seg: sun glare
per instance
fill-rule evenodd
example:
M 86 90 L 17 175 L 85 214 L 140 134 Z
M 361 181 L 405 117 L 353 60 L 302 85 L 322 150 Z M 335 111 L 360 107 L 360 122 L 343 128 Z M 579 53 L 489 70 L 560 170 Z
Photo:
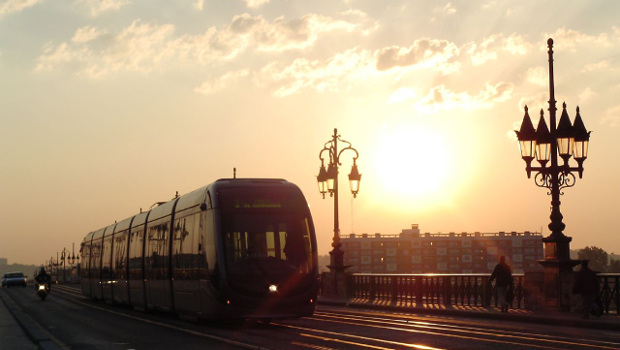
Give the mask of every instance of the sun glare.
M 432 197 L 446 195 L 442 193 L 449 170 L 450 158 L 447 145 L 442 136 L 436 133 L 423 128 L 412 128 L 389 132 L 384 132 L 376 147 L 376 170 L 382 191 L 406 197 L 411 199 L 422 200 Z

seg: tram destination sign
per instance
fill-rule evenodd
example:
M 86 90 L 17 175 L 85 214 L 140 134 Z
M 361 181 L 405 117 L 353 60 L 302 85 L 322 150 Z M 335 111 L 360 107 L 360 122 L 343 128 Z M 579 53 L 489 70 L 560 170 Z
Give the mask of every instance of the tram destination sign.
M 278 201 L 276 202 L 266 198 L 259 198 L 261 199 L 255 198 L 254 199 L 248 198 L 242 199 L 236 199 L 234 202 L 234 208 L 237 209 L 278 209 L 282 208 L 282 204 Z

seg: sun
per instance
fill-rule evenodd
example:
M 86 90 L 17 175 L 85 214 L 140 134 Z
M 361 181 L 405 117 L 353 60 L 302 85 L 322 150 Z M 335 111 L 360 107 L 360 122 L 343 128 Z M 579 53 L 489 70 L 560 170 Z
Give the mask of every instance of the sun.
M 389 131 L 384 130 L 377 142 L 374 155 L 375 161 L 375 170 L 377 177 L 378 185 L 383 193 L 396 195 L 418 200 L 423 200 L 437 196 L 445 196 L 444 189 L 449 175 L 451 162 L 448 144 L 442 135 L 427 128 L 419 127 L 412 127 Z

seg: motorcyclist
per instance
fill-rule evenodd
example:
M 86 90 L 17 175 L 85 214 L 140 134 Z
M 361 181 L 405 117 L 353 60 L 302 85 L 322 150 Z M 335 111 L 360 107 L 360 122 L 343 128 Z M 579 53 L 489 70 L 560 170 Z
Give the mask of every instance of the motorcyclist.
M 48 274 L 47 273 L 43 267 L 41 267 L 39 274 L 35 277 L 35 281 L 40 284 L 45 284 L 47 287 L 49 292 L 50 289 L 51 291 L 51 286 L 50 282 L 51 280 L 51 276 Z

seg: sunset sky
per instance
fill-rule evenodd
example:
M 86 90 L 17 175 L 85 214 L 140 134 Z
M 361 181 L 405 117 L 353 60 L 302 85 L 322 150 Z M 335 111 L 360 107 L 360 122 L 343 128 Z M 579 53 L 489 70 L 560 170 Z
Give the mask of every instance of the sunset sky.
M 422 232 L 460 232 L 537 231 L 549 235 L 550 195 L 527 177 L 513 129 L 518 129 L 527 103 L 535 126 L 542 108 L 548 118 L 549 83 L 546 40 L 553 37 L 556 100 L 560 113 L 564 100 L 572 120 L 578 105 L 587 130 L 593 130 L 583 178 L 563 192 L 561 209 L 572 249 L 593 245 L 620 254 L 618 225 L 620 149 L 620 1 L 580 1 L 233 0 L 0 0 L 0 255 L 13 263 L 42 264 L 64 248 L 71 250 L 89 232 L 131 216 L 152 205 L 232 175 L 236 167 L 238 177 L 281 177 L 299 185 L 309 202 L 317 230 L 320 254 L 328 254 L 333 233 L 333 201 L 318 194 L 319 152 L 335 130 L 359 151 L 358 167 L 362 175 L 360 194 L 353 200 L 347 185 L 352 153 L 343 153 L 340 204 L 341 233 L 395 234 L 418 223 Z

